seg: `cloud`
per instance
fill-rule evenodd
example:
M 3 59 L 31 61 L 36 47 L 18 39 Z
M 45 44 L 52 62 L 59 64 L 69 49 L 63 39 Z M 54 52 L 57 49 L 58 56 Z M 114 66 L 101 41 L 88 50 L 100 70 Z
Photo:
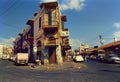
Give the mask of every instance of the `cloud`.
M 113 35 L 115 38 L 115 40 L 119 40 L 120 38 L 120 31 L 118 31 L 113 34 Z
M 119 29 L 119 30 L 113 33 L 113 37 L 114 37 L 116 41 L 119 40 L 120 40 L 120 22 L 117 22 L 113 24 L 114 27 L 118 29 Z
M 41 0 L 42 2 L 46 2 L 59 1 L 60 3 L 60 9 L 63 10 L 82 10 L 85 5 L 85 3 L 84 5 L 85 0 Z
M 75 49 L 79 47 L 82 42 L 81 40 L 77 39 L 70 39 L 70 44 L 74 49 L 75 47 Z
M 84 5 L 85 0 L 62 0 L 61 4 L 60 5 L 61 10 L 82 10 L 85 5 L 85 3 Z
M 118 31 L 114 33 L 113 36 L 114 36 L 116 41 L 119 40 L 120 40 L 120 31 Z
M 117 22 L 116 24 L 115 22 L 113 26 L 117 28 L 120 28 L 120 22 Z
M 40 0 L 43 2 L 51 2 L 56 1 L 58 0 Z
M 13 45 L 13 41 L 16 39 L 12 37 L 10 38 L 0 38 L 0 43 L 7 45 L 8 47 L 12 47 Z

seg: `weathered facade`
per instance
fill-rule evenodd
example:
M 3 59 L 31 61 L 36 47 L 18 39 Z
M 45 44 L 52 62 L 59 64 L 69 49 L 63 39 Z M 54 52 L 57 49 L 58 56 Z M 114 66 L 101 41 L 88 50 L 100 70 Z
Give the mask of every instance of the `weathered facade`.
M 68 29 L 64 29 L 64 23 L 66 20 L 66 16 L 61 16 L 61 15 L 58 4 L 57 2 L 50 2 L 48 3 L 41 3 L 40 5 L 41 11 L 37 13 L 36 13 L 34 24 L 34 46 L 38 47 L 37 48 L 37 54 L 36 52 L 37 58 L 38 58 L 44 62 L 44 64 L 51 63 L 49 64 L 54 63 L 58 63 L 58 64 L 63 62 L 63 58 L 64 50 L 66 49 L 62 49 L 66 47 L 64 46 L 69 46 L 69 38 L 68 40 L 69 33 Z M 63 54 L 62 52 L 63 50 Z
M 56 63 L 58 64 L 62 63 L 66 55 L 65 52 L 66 50 L 71 48 L 69 44 L 69 33 L 68 28 L 64 28 L 64 22 L 66 22 L 67 21 L 66 16 L 62 16 L 57 2 L 49 2 L 47 3 L 41 3 L 40 6 L 40 11 L 34 14 L 34 18 L 27 21 L 27 25 L 29 25 L 28 29 L 29 30 L 25 29 L 22 34 L 18 34 L 21 36 L 15 40 L 14 44 L 17 50 L 15 51 L 19 52 L 24 51 L 24 47 L 26 50 L 26 44 L 27 46 L 27 52 L 30 53 L 30 59 L 35 61 L 36 60 L 42 60 L 40 61 L 44 64 L 52 64 Z

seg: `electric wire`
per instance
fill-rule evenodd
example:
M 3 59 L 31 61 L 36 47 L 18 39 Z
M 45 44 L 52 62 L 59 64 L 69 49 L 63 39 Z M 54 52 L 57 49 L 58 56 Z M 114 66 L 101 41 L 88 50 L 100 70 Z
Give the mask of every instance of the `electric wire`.
M 10 9 L 14 7 L 14 6 L 17 2 L 19 0 L 14 0 L 13 4 L 12 2 L 11 4 L 5 11 L 0 14 L 0 16 L 2 16 L 6 14 Z

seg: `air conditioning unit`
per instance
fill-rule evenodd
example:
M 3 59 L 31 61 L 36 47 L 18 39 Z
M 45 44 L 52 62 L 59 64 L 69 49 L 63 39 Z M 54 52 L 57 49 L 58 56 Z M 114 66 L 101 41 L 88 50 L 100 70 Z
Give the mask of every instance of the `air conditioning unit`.
M 62 31 L 61 34 L 62 37 L 69 36 L 69 31 Z

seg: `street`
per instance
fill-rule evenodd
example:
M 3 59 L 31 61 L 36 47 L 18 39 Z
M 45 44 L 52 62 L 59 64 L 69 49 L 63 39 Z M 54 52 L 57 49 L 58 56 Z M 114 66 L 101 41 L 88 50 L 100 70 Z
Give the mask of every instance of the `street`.
M 75 65 L 83 66 L 85 67 L 81 67 L 78 69 L 74 69 L 58 70 L 39 70 L 39 68 L 35 68 L 35 69 L 28 66 L 16 66 L 11 62 L 7 60 L 1 60 L 0 58 L 0 82 L 120 82 L 120 64 L 112 64 L 97 62 L 92 60 L 88 60 L 84 62 L 78 63 Z

